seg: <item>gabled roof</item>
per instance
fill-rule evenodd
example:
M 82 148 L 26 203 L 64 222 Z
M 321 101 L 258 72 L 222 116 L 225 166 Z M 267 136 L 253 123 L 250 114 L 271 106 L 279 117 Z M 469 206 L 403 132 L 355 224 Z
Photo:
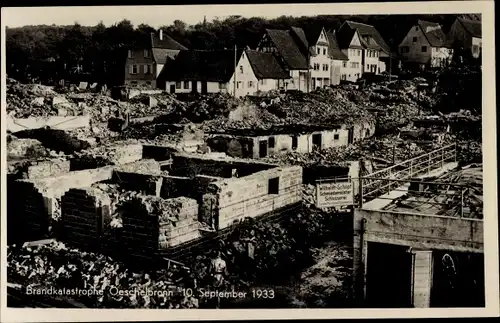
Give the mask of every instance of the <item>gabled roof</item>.
M 266 33 L 274 44 L 278 52 L 290 69 L 308 69 L 308 62 L 307 55 L 304 51 L 303 46 L 296 41 L 294 35 L 293 37 L 294 30 L 284 30 L 266 29 Z
M 346 49 L 350 47 L 351 42 L 353 38 L 357 31 L 349 28 L 343 28 L 341 27 L 336 33 L 336 35 L 337 43 L 340 49 Z
M 328 39 L 329 45 L 329 55 L 332 59 L 337 60 L 348 60 L 348 56 L 343 53 L 338 45 L 335 32 L 327 32 L 326 34 Z
M 431 46 L 434 47 L 452 47 L 447 39 L 447 38 L 440 25 L 436 23 L 420 20 L 418 20 L 417 24 L 421 28 L 422 32 Z
M 362 39 L 362 43 L 365 42 L 364 39 L 366 37 L 371 37 L 376 45 L 372 45 L 372 43 L 366 44 L 367 48 L 374 49 L 378 49 L 382 50 L 387 53 L 391 52 L 390 51 L 390 47 L 386 43 L 383 38 L 375 27 L 367 24 L 350 21 L 346 21 L 342 27 L 346 25 L 353 30 L 357 30 Z
M 178 53 L 177 58 L 168 61 L 163 74 L 164 79 L 168 81 L 198 81 L 221 82 L 228 82 L 233 75 L 235 70 L 235 50 L 183 50 Z M 239 61 L 242 53 L 242 49 L 238 49 L 236 53 L 236 60 Z
M 476 20 L 472 20 L 461 18 L 457 18 L 460 24 L 461 23 L 464 28 L 470 35 L 474 37 L 481 38 L 482 36 L 482 26 L 481 21 Z
M 311 26 L 304 29 L 306 37 L 307 40 L 310 45 L 313 46 L 317 43 L 321 34 L 321 32 L 325 29 L 321 26 Z
M 152 54 L 154 59 L 157 64 L 165 64 L 168 58 L 176 58 L 172 49 L 154 48 L 152 48 Z
M 268 53 L 252 50 L 245 50 L 247 56 L 253 71 L 255 75 L 258 79 L 286 79 L 290 78 L 289 73 L 283 69 L 278 60 L 273 53 Z
M 151 33 L 151 48 L 157 48 L 175 50 L 187 50 L 187 48 L 179 43 L 169 36 L 164 33 L 162 35 L 163 40 L 158 37 L 155 33 Z

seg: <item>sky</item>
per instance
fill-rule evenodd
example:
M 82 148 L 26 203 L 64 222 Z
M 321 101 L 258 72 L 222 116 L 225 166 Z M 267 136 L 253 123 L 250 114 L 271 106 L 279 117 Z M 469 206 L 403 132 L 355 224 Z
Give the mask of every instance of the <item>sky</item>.
M 255 5 L 204 5 L 148 6 L 114 6 L 58 7 L 20 7 L 2 8 L 2 25 L 10 27 L 18 27 L 28 25 L 71 25 L 77 22 L 82 25 L 93 26 L 101 21 L 107 26 L 111 25 L 124 19 L 130 20 L 135 26 L 144 23 L 156 28 L 165 25 L 170 25 L 174 20 L 179 19 L 191 25 L 203 21 L 205 15 L 208 22 L 217 17 L 223 18 L 232 15 L 240 15 L 246 17 L 255 17 L 274 18 L 282 15 L 299 16 L 309 16 L 321 14 L 364 14 L 413 13 L 432 13 L 439 9 L 440 13 L 457 11 L 457 6 L 450 6 L 449 0 L 441 3 L 387 3 L 312 4 L 277 4 Z M 447 1 L 449 5 L 444 5 Z

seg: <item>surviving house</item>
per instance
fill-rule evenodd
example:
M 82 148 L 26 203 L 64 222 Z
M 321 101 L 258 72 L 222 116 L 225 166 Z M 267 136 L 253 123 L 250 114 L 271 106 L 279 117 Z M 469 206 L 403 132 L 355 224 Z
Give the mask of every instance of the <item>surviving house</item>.
M 452 26 L 448 34 L 448 38 L 452 44 L 457 44 L 471 53 L 473 58 L 477 58 L 480 56 L 482 45 L 482 38 L 481 21 L 477 20 L 472 20 L 458 17 L 455 21 Z
M 181 51 L 175 59 L 169 61 L 166 66 L 165 71 L 160 77 L 165 80 L 166 90 L 171 93 L 227 93 L 239 97 L 254 94 L 259 91 L 266 91 L 283 88 L 285 80 L 289 78 L 288 74 L 281 66 L 272 53 L 264 53 L 248 50 L 237 49 L 239 50 L 191 50 Z
M 346 21 L 342 25 L 337 32 L 337 40 L 340 48 L 348 57 L 348 61 L 344 62 L 341 71 L 343 80 L 356 81 L 365 73 L 378 74 L 386 71 L 386 63 L 380 58 L 388 57 L 390 53 L 390 49 L 374 26 L 356 22 Z
M 158 35 L 151 33 L 149 39 L 142 44 L 129 49 L 125 67 L 125 84 L 131 86 L 136 86 L 143 85 L 150 86 L 154 88 L 158 85 L 162 86 L 164 84 L 157 84 L 157 79 L 161 72 L 168 58 L 175 58 L 179 51 L 188 49 L 164 33 L 161 29 Z
M 264 52 L 271 52 L 276 54 L 280 62 L 289 73 L 290 79 L 285 85 L 287 90 L 298 90 L 307 92 L 316 88 L 321 87 L 338 84 L 340 80 L 340 67 L 343 61 L 347 60 L 347 56 L 339 50 L 335 37 L 329 36 L 324 27 L 313 27 L 304 29 L 297 27 L 292 27 L 288 30 L 275 30 L 267 29 L 256 50 Z
M 311 84 L 311 89 L 332 85 L 339 84 L 340 80 L 340 66 L 342 65 L 342 61 L 347 60 L 347 56 L 340 51 L 337 44 L 336 39 L 334 35 L 329 35 L 323 27 L 314 27 L 312 28 L 306 28 L 305 32 L 307 43 L 310 48 Z
M 340 49 L 338 44 L 336 35 L 334 31 L 330 31 L 332 32 L 327 32 L 328 41 L 329 45 L 329 54 L 331 59 L 330 74 L 330 85 L 336 85 L 340 83 L 342 66 L 348 62 L 348 58 L 346 54 Z
M 289 72 L 290 78 L 285 84 L 286 89 L 291 90 L 298 90 L 307 92 L 311 89 L 310 78 L 310 59 L 313 53 L 309 50 L 305 33 L 301 28 L 292 27 L 288 30 L 284 30 L 266 29 L 264 34 L 257 47 L 257 51 L 272 53 L 276 54 L 282 66 Z
M 429 67 L 434 68 L 446 66 L 451 62 L 453 52 L 451 45 L 442 29 L 440 25 L 436 23 L 418 20 L 417 24 L 411 28 L 399 46 L 399 52 L 404 61 L 403 63 L 409 67 L 411 66 L 421 68 Z

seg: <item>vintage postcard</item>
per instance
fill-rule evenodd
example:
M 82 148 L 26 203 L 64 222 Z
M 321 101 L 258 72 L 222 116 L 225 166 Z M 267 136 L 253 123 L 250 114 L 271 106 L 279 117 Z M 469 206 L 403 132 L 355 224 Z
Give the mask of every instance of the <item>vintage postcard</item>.
M 412 3 L 226 5 L 2 8 L 2 35 L 2 159 L 2 321 L 63 321 L 163 319 L 244 319 L 414 317 L 475 317 L 499 315 L 495 97 L 494 22 L 493 1 L 445 1 Z

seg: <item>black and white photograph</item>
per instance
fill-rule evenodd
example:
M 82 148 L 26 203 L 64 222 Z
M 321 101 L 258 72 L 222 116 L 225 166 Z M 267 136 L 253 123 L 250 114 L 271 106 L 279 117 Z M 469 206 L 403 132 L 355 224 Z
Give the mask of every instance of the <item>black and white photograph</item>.
M 493 2 L 461 1 L 467 11 L 452 3 L 430 10 L 425 3 L 414 3 L 398 13 L 398 3 L 370 4 L 372 11 L 347 3 L 314 8 L 313 4 L 227 5 L 88 7 L 22 7 L 2 9 L 2 141 L 5 146 L 2 162 L 2 252 L 4 305 L 9 309 L 187 309 L 198 310 L 322 309 L 457 309 L 485 310 L 489 305 L 498 314 L 498 252 L 496 190 L 496 128 L 494 83 Z

